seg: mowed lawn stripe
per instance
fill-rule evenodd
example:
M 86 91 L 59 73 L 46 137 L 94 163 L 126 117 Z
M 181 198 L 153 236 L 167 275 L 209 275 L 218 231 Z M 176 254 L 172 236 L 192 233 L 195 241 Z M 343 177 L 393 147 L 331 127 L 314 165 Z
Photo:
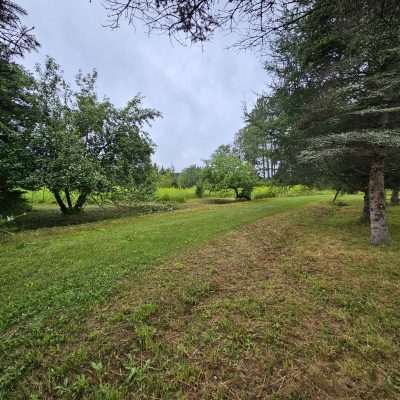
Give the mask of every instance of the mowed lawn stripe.
M 316 202 L 329 200 L 327 196 L 308 196 L 300 197 L 271 199 L 252 202 L 222 205 L 210 205 L 169 213 L 137 217 L 130 217 L 89 224 L 21 232 L 0 244 L 0 356 L 0 391 L 10 386 L 34 361 L 36 356 L 31 350 L 45 349 L 63 342 L 66 336 L 79 332 L 79 321 L 92 307 L 106 300 L 117 287 L 121 278 L 139 273 L 149 265 L 154 265 L 164 257 L 170 256 L 190 246 L 198 246 L 217 235 L 264 217 Z

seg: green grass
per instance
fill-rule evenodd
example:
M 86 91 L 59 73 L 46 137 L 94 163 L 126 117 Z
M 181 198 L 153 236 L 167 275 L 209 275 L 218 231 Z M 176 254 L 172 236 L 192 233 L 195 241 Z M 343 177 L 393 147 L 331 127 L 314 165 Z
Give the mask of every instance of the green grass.
M 198 246 L 213 237 L 265 216 L 288 210 L 323 199 L 323 197 L 296 198 L 223 205 L 209 205 L 201 208 L 151 216 L 131 217 L 90 224 L 23 232 L 11 237 L 1 244 L 0 265 L 0 330 L 1 334 L 0 351 L 0 388 L 8 392 L 30 370 L 40 363 L 45 354 L 65 342 L 69 336 L 79 334 L 81 319 L 95 306 L 106 301 L 118 287 L 120 280 L 129 276 L 134 279 L 150 266 L 158 262 L 164 257 L 175 254 L 190 246 Z
M 155 195 L 156 200 L 159 201 L 174 202 L 183 203 L 190 199 L 196 198 L 195 192 L 195 188 L 190 188 L 186 189 L 180 188 L 158 188 Z
M 252 193 L 252 198 L 255 199 L 271 198 L 278 197 L 306 196 L 307 195 L 320 195 L 324 194 L 333 196 L 335 193 L 331 190 L 321 190 L 317 189 L 307 186 L 303 185 L 281 186 L 268 184 L 264 185 L 255 187 Z
M 144 203 L 136 203 L 131 206 L 121 207 L 107 206 L 101 207 L 89 205 L 80 213 L 67 214 L 67 215 L 62 214 L 57 207 L 47 204 L 38 204 L 34 205 L 33 210 L 27 214 L 19 216 L 10 222 L 4 225 L 10 233 L 26 230 L 55 227 L 59 227 L 97 222 L 112 219 L 117 219 L 162 212 L 171 211 L 177 208 L 175 204 L 169 203 L 146 202 Z
M 141 216 L 129 215 L 101 222 L 25 231 L 8 237 L 0 245 L 0 398 L 62 399 L 220 399 L 229 398 L 308 399 L 397 399 L 400 394 L 399 356 L 400 302 L 398 258 L 400 253 L 400 207 L 390 210 L 393 245 L 381 248 L 369 248 L 367 227 L 357 222 L 361 206 L 359 197 L 345 197 L 346 207 L 334 207 L 328 201 L 331 196 L 306 196 L 217 205 L 204 202 L 174 212 Z
M 183 203 L 189 200 L 197 199 L 195 192 L 195 187 L 190 188 L 158 188 L 155 194 L 156 201 L 174 202 Z M 205 189 L 203 196 L 204 198 L 219 199 L 224 199 L 229 198 L 233 199 L 235 195 L 233 190 L 219 191 L 213 192 Z
M 155 193 L 155 200 L 161 202 L 170 202 L 183 203 L 189 200 L 197 198 L 195 192 L 195 187 L 191 188 L 175 188 L 171 187 L 169 188 L 158 188 Z M 55 205 L 56 203 L 53 194 L 47 189 L 42 189 L 35 191 L 26 191 L 24 197 L 33 205 Z M 223 198 L 228 197 L 234 197 L 233 191 L 228 191 L 212 193 L 206 191 L 204 197 L 219 197 Z
M 266 185 L 256 186 L 252 193 L 252 199 L 261 199 L 277 197 L 289 197 L 313 195 L 332 195 L 335 193 L 330 190 L 319 190 L 303 185 L 279 186 L 268 184 Z M 165 201 L 183 203 L 189 200 L 196 198 L 195 191 L 195 187 L 186 189 L 182 188 L 158 188 L 155 195 L 157 201 Z M 203 197 L 208 198 L 222 198 L 222 199 L 235 197 L 234 191 L 230 190 L 215 192 L 211 192 L 206 190 Z

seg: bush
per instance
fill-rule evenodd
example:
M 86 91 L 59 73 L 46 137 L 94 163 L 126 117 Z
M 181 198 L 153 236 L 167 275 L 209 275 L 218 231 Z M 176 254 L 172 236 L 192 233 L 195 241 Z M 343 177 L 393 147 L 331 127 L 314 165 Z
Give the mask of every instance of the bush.
M 0 191 L 0 219 L 5 219 L 5 218 L 19 215 L 31 209 L 30 205 L 24 197 L 25 192 L 16 190 L 11 191 Z
M 195 193 L 196 197 L 201 198 L 204 196 L 204 187 L 202 183 L 197 183 L 195 189 Z

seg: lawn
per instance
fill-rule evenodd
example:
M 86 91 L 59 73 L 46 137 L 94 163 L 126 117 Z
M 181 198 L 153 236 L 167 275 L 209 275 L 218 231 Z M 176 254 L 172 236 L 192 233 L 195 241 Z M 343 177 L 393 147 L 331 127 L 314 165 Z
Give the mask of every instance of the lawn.
M 358 198 L 348 198 L 349 206 L 333 208 L 327 196 L 306 196 L 227 204 L 202 203 L 176 211 L 144 216 L 128 215 L 96 222 L 49 228 L 30 229 L 2 238 L 0 259 L 0 398 L 51 399 L 55 398 L 132 399 L 204 398 L 211 399 L 327 399 L 331 398 L 396 399 L 399 395 L 400 272 L 398 265 L 400 250 L 400 211 L 390 210 L 394 244 L 386 248 L 369 248 L 367 240 L 367 227 L 356 222 L 361 204 Z

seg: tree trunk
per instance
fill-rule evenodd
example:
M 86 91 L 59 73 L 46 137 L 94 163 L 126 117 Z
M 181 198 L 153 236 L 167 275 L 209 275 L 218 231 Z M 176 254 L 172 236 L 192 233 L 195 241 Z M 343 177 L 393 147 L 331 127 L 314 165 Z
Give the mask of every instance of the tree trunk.
M 250 195 L 246 189 L 242 189 L 241 192 L 238 193 L 238 198 L 243 199 L 245 199 L 249 201 L 251 200 L 251 192 Z
M 239 192 L 237 188 L 233 188 L 234 192 L 235 192 L 236 198 L 237 200 L 239 197 Z
M 389 242 L 389 233 L 385 215 L 385 199 L 384 176 L 384 157 L 376 156 L 371 165 L 369 179 L 369 190 L 370 212 L 370 242 L 374 245 L 380 245 Z
M 336 202 L 337 198 L 341 191 L 341 190 L 340 186 L 336 191 L 334 197 L 332 201 L 334 203 Z
M 369 195 L 369 191 L 368 189 L 364 191 L 364 201 L 363 210 L 362 214 L 361 219 L 362 222 L 366 222 L 370 223 L 370 204 Z
M 60 209 L 63 214 L 67 214 L 68 212 L 68 210 L 61 197 L 59 192 L 57 191 L 53 191 L 54 196 L 58 205 L 60 208 Z
M 90 193 L 85 192 L 81 192 L 79 196 L 76 203 L 74 209 L 79 212 L 85 203 L 89 194 Z
M 67 202 L 68 208 L 71 209 L 73 208 L 72 202 L 71 200 L 70 193 L 68 189 L 66 189 L 64 190 Z
M 266 181 L 266 173 L 265 158 L 265 154 L 262 155 L 262 160 L 263 180 Z
M 395 206 L 400 204 L 399 194 L 399 190 L 398 189 L 394 189 L 392 190 L 391 201 L 391 205 Z

